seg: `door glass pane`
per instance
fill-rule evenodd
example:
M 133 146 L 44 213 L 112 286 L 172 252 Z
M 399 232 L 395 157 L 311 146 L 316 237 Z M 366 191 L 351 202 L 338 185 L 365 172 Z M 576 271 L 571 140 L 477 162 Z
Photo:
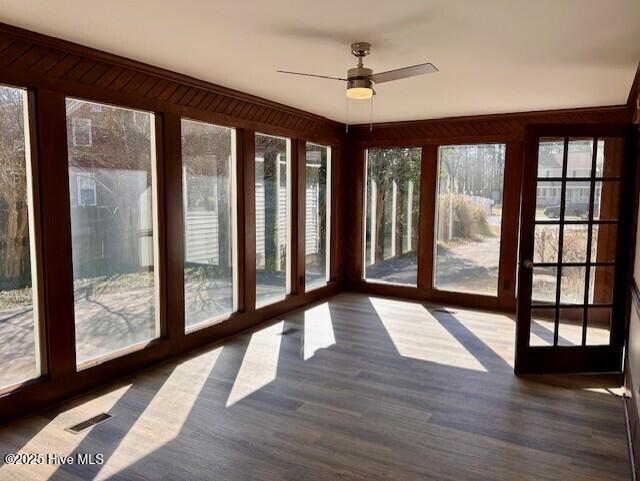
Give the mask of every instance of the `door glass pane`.
M 578 346 L 582 345 L 582 338 L 583 322 L 584 308 L 580 307 L 581 308 L 560 308 L 559 311 L 558 338 L 558 346 Z
M 587 311 L 588 318 L 587 323 L 586 345 L 610 345 L 610 336 L 612 308 L 606 308 L 590 307 Z
M 615 261 L 617 242 L 617 224 L 596 224 L 592 226 L 591 262 L 611 262 Z
M 446 145 L 439 148 L 438 163 L 438 186 L 436 232 L 435 287 L 442 290 L 497 296 L 503 197 L 503 187 L 506 144 Z
M 234 311 L 234 266 L 235 246 L 233 242 L 235 231 L 233 192 L 233 174 L 235 150 L 234 140 L 235 130 L 205 123 L 182 119 L 182 151 L 185 259 L 184 272 L 185 324 L 186 328 L 227 315 Z
M 590 181 L 571 181 L 566 183 L 564 220 L 587 220 L 589 216 L 590 193 L 591 187 Z
M 593 157 L 593 138 L 570 138 L 568 142 L 567 165 L 566 178 L 588 178 L 591 176 Z
M 618 218 L 620 206 L 620 181 L 595 181 L 594 200 L 594 205 L 593 220 L 617 220 Z
M 538 153 L 538 178 L 561 177 L 562 173 L 564 148 L 564 138 L 541 138 L 539 142 Z
M 305 290 L 326 284 L 329 279 L 330 253 L 330 223 L 329 219 L 331 206 L 330 201 L 331 193 L 330 186 L 331 170 L 330 151 L 328 147 L 307 143 L 306 150 L 305 175 L 306 179 L 305 186 Z
M 538 346 L 552 346 L 554 342 L 555 322 L 555 308 L 533 308 L 531 311 L 531 317 L 530 332 L 529 345 L 533 347 Z
M 551 303 L 555 303 L 556 299 L 557 271 L 557 267 L 534 267 L 532 274 L 532 302 Z
M 605 138 L 603 139 L 599 139 L 597 145 L 596 168 L 596 177 L 616 177 L 621 175 L 623 161 L 624 145 L 624 139 L 620 138 Z
M 0 388 L 16 384 L 37 377 L 41 374 L 39 365 L 37 295 L 35 256 L 33 226 L 33 213 L 29 140 L 29 127 L 27 117 L 27 92 L 21 89 L 0 86 Z
M 614 274 L 615 270 L 613 266 L 591 266 L 590 270 L 589 291 L 589 304 L 609 304 L 613 302 Z
M 67 98 L 66 105 L 67 116 L 68 154 L 74 285 L 74 302 L 77 362 L 81 363 L 158 336 L 156 262 L 157 249 L 155 235 L 155 137 L 154 116 L 149 113 Z
M 535 220 L 556 220 L 560 218 L 561 211 L 560 207 L 561 199 L 561 193 L 562 183 L 557 181 L 537 181 L 536 198 L 536 209 Z
M 537 224 L 534 228 L 534 263 L 555 263 L 558 261 L 559 239 L 559 225 Z
M 367 149 L 367 191 L 365 217 L 365 234 L 366 238 L 364 268 L 364 276 L 367 281 L 373 281 L 415 286 L 417 282 L 417 261 L 421 160 L 421 148 L 390 148 L 388 149 Z
M 584 304 L 584 299 L 586 276 L 586 267 L 576 267 L 562 266 L 561 271 L 560 304 Z
M 587 263 L 587 254 L 588 234 L 589 226 L 586 224 L 570 225 L 572 224 L 564 224 L 562 263 Z
M 256 305 L 264 305 L 283 299 L 288 294 L 290 287 L 290 174 L 290 139 L 259 134 L 255 135 L 255 190 L 256 256 Z

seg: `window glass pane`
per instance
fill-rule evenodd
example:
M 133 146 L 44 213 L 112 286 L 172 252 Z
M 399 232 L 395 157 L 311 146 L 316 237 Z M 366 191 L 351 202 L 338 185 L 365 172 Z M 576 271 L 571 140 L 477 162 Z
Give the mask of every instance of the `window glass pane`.
M 533 308 L 531 311 L 530 336 L 529 341 L 529 345 L 533 347 L 540 346 L 553 346 L 554 341 L 555 323 L 555 308 Z
M 592 227 L 591 262 L 611 262 L 615 261 L 617 244 L 617 224 L 594 224 Z
M 532 274 L 532 303 L 555 303 L 556 299 L 557 273 L 557 267 L 534 267 Z
M 591 307 L 587 309 L 587 324 L 586 345 L 610 345 L 610 336 L 612 308 Z
M 586 278 L 586 267 L 562 266 L 561 269 L 561 273 L 560 304 L 584 304 L 584 297 Z
M 555 263 L 558 261 L 559 239 L 559 233 L 560 225 L 555 225 L 537 224 L 534 228 L 534 248 L 533 263 Z
M 591 186 L 589 181 L 571 181 L 565 183 L 566 187 L 565 198 L 565 205 L 564 220 L 588 220 L 589 214 L 590 192 Z
M 306 175 L 305 191 L 305 290 L 325 284 L 329 280 L 330 226 L 329 219 L 331 206 L 330 201 L 331 194 L 330 185 L 331 172 L 330 151 L 328 147 L 307 143 L 306 148 L 305 177 Z
M 618 218 L 620 207 L 620 181 L 595 181 L 593 217 L 594 220 L 617 220 Z
M 256 265 L 256 305 L 264 305 L 284 298 L 289 291 L 290 255 L 290 211 L 290 140 L 256 133 L 255 166 Z
M 23 89 L 0 86 L 0 388 L 15 384 L 40 376 L 37 311 L 35 307 L 37 295 L 35 281 L 35 253 L 31 243 L 34 237 L 32 231 L 33 225 L 29 147 L 27 138 L 29 127 L 26 120 L 27 94 Z
M 439 148 L 437 214 L 436 234 L 435 285 L 437 289 L 497 296 L 499 266 L 505 156 L 505 144 L 482 144 L 478 145 L 444 146 Z
M 66 100 L 68 144 L 68 153 L 74 288 L 74 302 L 77 362 L 81 363 L 158 336 L 156 262 L 157 249 L 155 235 L 155 155 L 154 116 L 149 113 L 71 99 Z M 74 141 L 74 124 L 78 125 L 77 119 L 91 120 L 79 124 L 90 125 L 91 133 L 85 131 L 82 142 Z
M 558 338 L 558 346 L 578 346 L 582 345 L 583 318 L 584 314 L 584 308 L 560 308 L 559 311 Z
M 564 224 L 562 263 L 587 263 L 587 255 L 588 233 L 589 226 L 586 224 Z
M 561 211 L 560 207 L 561 197 L 562 183 L 558 181 L 537 181 L 536 198 L 536 209 L 535 220 L 555 220 L 560 218 Z
M 539 141 L 538 164 L 538 178 L 546 178 L 553 177 L 557 178 L 562 177 L 563 158 L 564 150 L 564 138 L 541 138 Z
M 615 267 L 613 266 L 591 266 L 590 270 L 589 289 L 589 304 L 609 304 L 613 302 L 613 294 Z
M 571 138 L 568 142 L 567 167 L 566 178 L 587 178 L 591 176 L 593 157 L 593 138 Z
M 624 144 L 624 139 L 620 138 L 605 138 L 603 139 L 599 139 L 597 144 L 596 167 L 596 177 L 613 177 L 620 176 L 623 162 Z
M 365 258 L 365 278 L 370 281 L 379 281 L 396 284 L 417 285 L 417 261 L 421 158 L 421 148 L 390 148 L 388 149 L 368 149 L 367 154 L 367 176 Z
M 209 124 L 182 119 L 182 157 L 183 179 L 185 256 L 184 276 L 185 302 L 185 324 L 187 328 L 234 312 L 234 248 L 235 219 L 233 201 L 233 175 L 235 148 L 234 130 Z

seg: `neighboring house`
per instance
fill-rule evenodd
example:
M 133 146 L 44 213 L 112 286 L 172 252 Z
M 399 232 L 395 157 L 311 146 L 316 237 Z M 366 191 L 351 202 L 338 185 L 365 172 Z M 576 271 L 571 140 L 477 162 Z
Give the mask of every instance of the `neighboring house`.
M 570 150 L 568 154 L 567 177 L 573 178 L 590 177 L 592 164 L 592 153 L 590 145 L 578 143 L 570 144 Z M 561 150 L 557 151 L 541 150 L 538 157 L 538 178 L 562 177 L 563 155 Z M 543 207 L 559 204 L 561 199 L 561 182 L 538 182 L 536 201 L 538 207 Z M 586 179 L 584 182 L 578 181 L 567 183 L 566 202 L 571 203 L 589 202 L 590 196 L 590 182 Z M 601 141 L 598 144 L 598 153 L 602 155 L 605 143 Z M 595 199 L 600 199 L 600 186 L 596 184 Z
M 74 238 L 73 262 L 75 278 L 147 270 L 153 263 L 153 228 L 151 143 L 149 116 L 141 112 L 107 107 L 97 104 L 72 100 L 67 102 L 67 133 L 69 161 L 69 182 L 72 234 Z

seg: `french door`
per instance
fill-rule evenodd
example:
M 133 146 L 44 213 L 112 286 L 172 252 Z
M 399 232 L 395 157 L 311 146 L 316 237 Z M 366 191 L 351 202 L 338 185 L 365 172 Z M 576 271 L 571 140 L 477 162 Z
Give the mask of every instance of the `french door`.
M 633 222 L 633 163 L 627 160 L 633 148 L 631 131 L 625 125 L 535 125 L 526 130 L 522 186 L 515 373 L 570 372 L 617 372 L 621 370 L 624 337 L 631 226 Z

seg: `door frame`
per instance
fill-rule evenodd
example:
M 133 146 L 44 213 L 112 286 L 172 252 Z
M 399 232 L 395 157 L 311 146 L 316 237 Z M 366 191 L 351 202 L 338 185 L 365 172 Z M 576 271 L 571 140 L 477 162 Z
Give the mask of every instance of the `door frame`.
M 514 372 L 518 374 L 576 372 L 582 373 L 597 372 L 621 372 L 623 349 L 626 336 L 626 316 L 628 301 L 628 284 L 631 273 L 629 257 L 635 213 L 633 209 L 624 209 L 628 205 L 634 206 L 635 178 L 635 135 L 631 125 L 627 124 L 534 124 L 526 126 L 521 184 L 521 206 L 517 304 L 516 313 L 516 350 Z M 521 260 L 533 258 L 536 201 L 538 156 L 538 140 L 543 137 L 624 137 L 623 163 L 620 178 L 620 209 L 618 226 L 611 325 L 611 340 L 609 346 L 529 346 L 531 312 L 532 269 L 520 269 Z

